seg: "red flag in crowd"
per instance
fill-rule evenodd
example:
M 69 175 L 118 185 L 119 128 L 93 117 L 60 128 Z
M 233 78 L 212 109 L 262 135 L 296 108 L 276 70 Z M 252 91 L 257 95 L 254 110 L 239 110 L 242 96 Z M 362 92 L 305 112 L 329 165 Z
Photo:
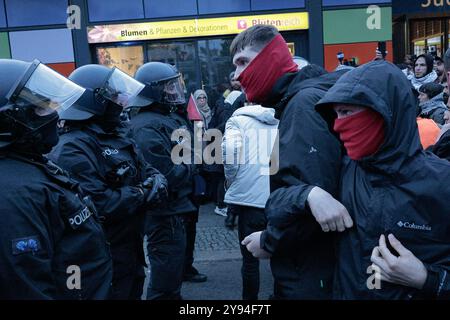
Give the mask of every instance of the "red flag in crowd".
M 203 121 L 203 118 L 200 112 L 199 111 L 194 98 L 192 94 L 191 93 L 187 108 L 188 115 L 188 119 L 192 121 Z

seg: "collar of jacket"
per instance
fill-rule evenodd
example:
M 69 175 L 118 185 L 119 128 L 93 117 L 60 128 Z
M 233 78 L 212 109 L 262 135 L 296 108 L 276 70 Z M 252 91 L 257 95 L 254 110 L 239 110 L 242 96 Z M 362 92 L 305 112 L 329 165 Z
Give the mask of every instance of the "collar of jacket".
M 262 104 L 265 107 L 270 107 L 275 109 L 275 117 L 279 119 L 289 101 L 297 92 L 290 89 L 294 83 L 298 82 L 299 77 L 297 76 L 301 73 L 287 73 L 278 79 L 275 84 L 266 102 Z

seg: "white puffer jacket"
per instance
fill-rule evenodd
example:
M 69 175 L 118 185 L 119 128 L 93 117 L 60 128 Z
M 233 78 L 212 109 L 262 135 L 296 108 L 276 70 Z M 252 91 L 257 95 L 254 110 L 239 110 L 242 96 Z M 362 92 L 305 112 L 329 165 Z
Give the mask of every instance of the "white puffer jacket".
M 264 208 L 267 200 L 270 194 L 270 157 L 275 143 L 277 139 L 277 130 L 279 121 L 274 117 L 275 111 L 270 108 L 265 108 L 259 105 L 253 105 L 240 108 L 234 112 L 226 124 L 226 128 L 222 143 L 222 151 L 225 174 L 229 187 L 225 195 L 225 203 L 262 208 Z

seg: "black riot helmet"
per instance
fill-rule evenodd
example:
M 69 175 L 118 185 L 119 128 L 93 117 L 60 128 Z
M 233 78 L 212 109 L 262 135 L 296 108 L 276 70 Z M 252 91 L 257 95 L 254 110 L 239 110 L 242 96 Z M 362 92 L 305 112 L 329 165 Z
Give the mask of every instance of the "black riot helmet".
M 0 59 L 0 147 L 4 147 L 14 143 L 27 144 L 43 144 L 47 138 L 46 134 L 55 131 L 59 112 L 69 109 L 72 105 L 83 93 L 84 89 L 72 82 L 53 70 L 36 60 L 30 63 L 11 59 Z
M 180 74 L 175 67 L 169 64 L 158 62 L 150 62 L 141 66 L 137 71 L 135 75 L 135 79 L 145 84 L 145 87 L 141 94 L 159 104 L 172 106 L 177 105 L 181 105 L 186 103 L 184 82 Z
M 63 120 L 86 120 L 96 116 L 103 116 L 107 110 L 108 106 L 114 106 L 121 109 L 127 108 L 131 106 L 139 107 L 147 105 L 152 102 L 139 94 L 145 86 L 117 68 L 109 68 L 102 65 L 90 64 L 78 68 L 70 74 L 69 79 L 87 90 L 74 105 L 71 109 L 61 113 L 59 117 Z

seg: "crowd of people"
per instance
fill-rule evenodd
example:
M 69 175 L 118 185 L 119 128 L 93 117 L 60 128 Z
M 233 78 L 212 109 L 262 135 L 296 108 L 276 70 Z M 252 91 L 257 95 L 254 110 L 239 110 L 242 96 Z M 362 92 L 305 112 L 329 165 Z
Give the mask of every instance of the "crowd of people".
M 259 299 L 259 259 L 269 259 L 275 287 L 271 299 L 283 300 L 302 299 L 397 299 L 450 299 L 450 210 L 446 201 L 450 194 L 450 103 L 447 96 L 450 79 L 450 48 L 444 57 L 422 55 L 405 59 L 405 64 L 393 65 L 378 52 L 373 62 L 358 66 L 339 66 L 332 73 L 298 58 L 293 58 L 283 37 L 273 25 L 255 25 L 236 36 L 229 49 L 235 69 L 229 76 L 230 86 L 214 105 L 202 88 L 191 94 L 200 118 L 190 122 L 182 77 L 175 67 L 161 62 L 147 62 L 131 77 L 118 69 L 97 65 L 82 65 L 66 78 L 39 62 L 0 59 L 0 169 L 2 173 L 0 201 L 0 299 L 98 299 L 139 300 L 143 295 L 149 300 L 182 300 L 182 281 L 203 282 L 208 278 L 194 267 L 194 251 L 199 208 L 207 198 L 215 203 L 215 213 L 224 217 L 224 227 L 237 228 L 242 257 L 242 300 Z M 218 144 L 211 156 L 219 161 L 207 164 L 195 162 L 195 128 L 202 128 L 201 151 Z M 145 266 L 151 271 L 148 286 L 144 288 Z M 174 159 L 174 150 L 181 150 L 180 161 Z M 220 136 L 210 133 L 218 129 Z

